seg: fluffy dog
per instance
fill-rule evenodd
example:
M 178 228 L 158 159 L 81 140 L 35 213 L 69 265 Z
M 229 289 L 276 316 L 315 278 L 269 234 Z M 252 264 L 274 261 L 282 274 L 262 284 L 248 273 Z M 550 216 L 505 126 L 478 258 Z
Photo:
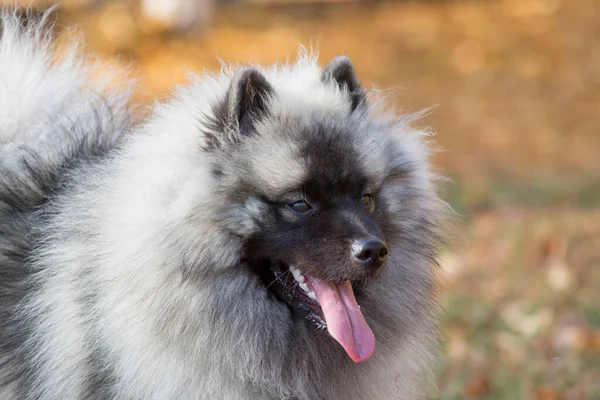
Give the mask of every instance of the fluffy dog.
M 130 124 L 129 92 L 96 77 L 95 70 L 73 50 L 55 54 L 44 20 L 27 25 L 12 13 L 4 12 L 1 18 L 0 57 L 0 395 L 1 399 L 414 399 L 426 393 L 435 346 L 435 287 L 433 279 L 441 201 L 436 197 L 424 132 L 411 128 L 412 116 L 399 117 L 386 110 L 385 98 L 366 96 L 347 57 L 334 58 L 323 70 L 311 54 L 301 54 L 295 63 L 285 65 L 230 67 L 219 74 L 195 77 L 138 125 Z

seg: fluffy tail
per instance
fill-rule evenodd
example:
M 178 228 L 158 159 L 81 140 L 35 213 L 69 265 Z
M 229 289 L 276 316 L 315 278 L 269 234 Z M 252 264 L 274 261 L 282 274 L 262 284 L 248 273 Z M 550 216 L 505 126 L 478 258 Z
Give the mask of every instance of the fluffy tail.
M 0 215 L 9 210 L 25 211 L 42 203 L 65 169 L 79 159 L 101 155 L 111 149 L 128 124 L 130 115 L 126 108 L 130 94 L 126 91 L 111 88 L 113 80 L 109 77 L 98 78 L 96 65 L 88 63 L 81 57 L 76 44 L 61 50 L 60 54 L 53 48 L 51 24 L 47 21 L 49 12 L 37 17 L 24 18 L 13 11 L 0 11 Z
M 51 26 L 47 21 L 49 12 L 40 17 L 20 16 L 15 12 L 0 9 L 0 398 L 19 398 L 19 389 L 28 376 L 26 362 L 22 355 L 22 347 L 26 340 L 27 327 L 16 316 L 15 310 L 29 290 L 29 272 L 26 263 L 35 241 L 31 233 L 37 217 L 35 213 L 60 187 L 69 169 L 80 162 L 103 156 L 112 149 L 128 125 L 130 115 L 127 109 L 129 91 L 114 89 L 110 78 L 99 79 L 93 64 L 88 63 L 80 56 L 76 45 L 58 52 L 53 48 Z

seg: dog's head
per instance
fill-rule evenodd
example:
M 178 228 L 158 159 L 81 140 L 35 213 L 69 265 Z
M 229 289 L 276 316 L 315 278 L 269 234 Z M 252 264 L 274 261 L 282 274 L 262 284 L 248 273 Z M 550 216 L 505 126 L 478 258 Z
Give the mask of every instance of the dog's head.
M 360 309 L 361 291 L 369 282 L 385 273 L 386 264 L 395 269 L 401 258 L 413 252 L 431 253 L 432 225 L 431 205 L 433 196 L 428 174 L 424 147 L 418 134 L 408 128 L 406 120 L 383 116 L 373 117 L 349 59 L 339 56 L 314 78 L 296 82 L 282 82 L 299 77 L 292 75 L 270 82 L 268 72 L 245 67 L 234 74 L 225 98 L 215 106 L 206 137 L 206 147 L 213 155 L 213 172 L 223 203 L 220 214 L 227 215 L 227 227 L 244 240 L 242 267 L 258 277 L 272 298 L 289 306 L 293 313 L 328 331 L 341 344 L 352 359 L 358 362 L 368 359 L 374 350 L 374 337 Z

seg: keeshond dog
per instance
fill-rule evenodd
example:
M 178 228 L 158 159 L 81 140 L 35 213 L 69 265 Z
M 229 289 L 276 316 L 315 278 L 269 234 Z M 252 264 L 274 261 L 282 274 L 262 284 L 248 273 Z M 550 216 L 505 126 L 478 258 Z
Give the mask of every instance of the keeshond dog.
M 178 88 L 167 102 L 156 105 L 141 123 L 132 123 L 128 89 L 99 73 L 100 66 L 82 57 L 76 48 L 55 52 L 45 18 L 31 24 L 5 10 L 1 18 L 0 59 L 0 399 L 116 399 L 120 400 L 185 399 L 422 399 L 431 385 L 430 368 L 435 356 L 435 263 L 442 203 L 435 194 L 435 176 L 429 164 L 427 134 L 411 126 L 415 117 L 394 115 L 384 97 L 361 88 L 349 58 L 337 57 L 321 69 L 310 52 L 302 53 L 295 62 L 271 66 L 224 67 L 219 74 L 192 77 L 189 85 Z

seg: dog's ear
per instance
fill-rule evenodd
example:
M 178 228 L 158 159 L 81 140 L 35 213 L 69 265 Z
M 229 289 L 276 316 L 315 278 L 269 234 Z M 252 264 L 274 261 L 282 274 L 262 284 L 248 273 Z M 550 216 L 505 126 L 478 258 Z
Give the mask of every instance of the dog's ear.
M 246 67 L 237 71 L 233 77 L 227 92 L 226 104 L 227 112 L 227 125 L 243 136 L 254 133 L 254 126 L 256 121 L 268 112 L 267 108 L 269 98 L 273 93 L 273 88 L 267 80 L 256 68 L 250 67 Z
M 324 69 L 322 73 L 322 81 L 327 83 L 328 82 L 333 81 L 343 90 L 347 90 L 351 97 L 351 110 L 352 112 L 359 108 L 366 107 L 366 96 L 356 76 L 354 68 L 349 58 L 344 56 L 338 56 L 331 61 Z

